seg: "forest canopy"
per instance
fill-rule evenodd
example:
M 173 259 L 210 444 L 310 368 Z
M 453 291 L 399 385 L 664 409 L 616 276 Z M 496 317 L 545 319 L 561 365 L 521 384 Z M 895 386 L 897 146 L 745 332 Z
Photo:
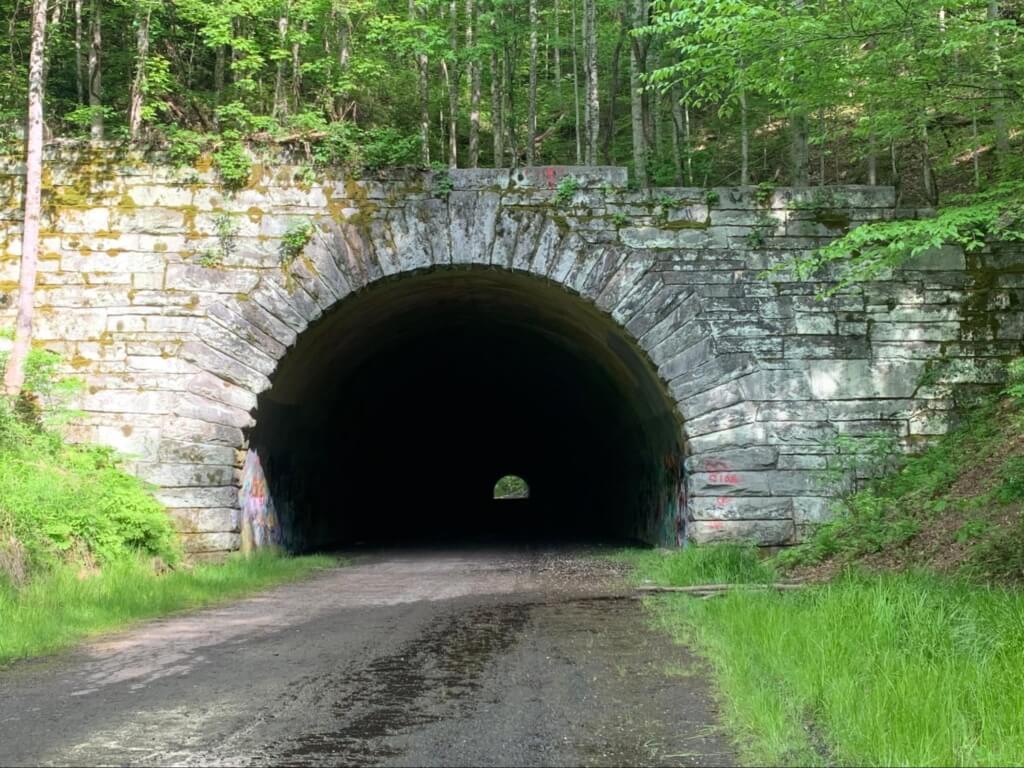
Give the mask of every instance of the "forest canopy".
M 987 189 L 1021 176 L 1021 32 L 1024 4 L 1021 0 L 413 0 L 49 0 L 46 38 L 45 103 L 49 136 L 124 139 L 167 144 L 181 161 L 213 145 L 231 150 L 239 141 L 300 142 L 320 161 L 376 166 L 395 165 L 503 166 L 536 163 L 629 164 L 638 185 L 879 183 L 895 185 L 905 203 L 934 205 L 952 195 Z M 0 68 L 0 124 L 7 142 L 19 142 L 25 115 L 32 3 L 28 0 L 0 0 L 8 25 L 7 66 Z

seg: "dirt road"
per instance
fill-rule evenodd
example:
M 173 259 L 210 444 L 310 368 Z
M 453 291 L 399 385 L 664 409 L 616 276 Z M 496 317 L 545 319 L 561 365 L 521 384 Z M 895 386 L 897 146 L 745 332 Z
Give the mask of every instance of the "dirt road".
M 153 622 L 54 657 L 21 663 L 0 671 L 0 764 L 279 765 L 724 765 L 735 759 L 717 725 L 703 664 L 648 626 L 640 605 L 626 594 L 612 566 L 568 550 L 382 551 L 358 558 L 354 564 L 226 606 Z

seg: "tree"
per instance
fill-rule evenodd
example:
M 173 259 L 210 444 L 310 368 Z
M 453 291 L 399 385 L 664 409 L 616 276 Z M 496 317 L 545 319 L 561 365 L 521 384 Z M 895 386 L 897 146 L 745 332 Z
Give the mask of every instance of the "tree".
M 538 50 L 538 21 L 537 0 L 529 0 L 529 31 L 530 38 L 529 61 L 529 81 L 526 159 L 526 165 L 533 166 L 535 157 L 535 146 L 537 127 L 537 100 L 538 78 L 537 66 Z
M 26 148 L 26 170 L 22 246 L 14 343 L 6 365 L 4 383 L 7 394 L 12 397 L 20 395 L 25 379 L 25 366 L 32 339 L 35 287 L 38 263 L 43 152 L 43 98 L 47 5 L 45 0 L 33 0 L 32 9 L 31 42 L 29 70 Z

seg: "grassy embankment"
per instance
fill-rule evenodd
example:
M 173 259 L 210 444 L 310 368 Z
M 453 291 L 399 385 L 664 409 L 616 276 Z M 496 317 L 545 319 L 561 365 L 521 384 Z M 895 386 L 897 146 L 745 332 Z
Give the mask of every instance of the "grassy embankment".
M 721 597 L 698 599 L 683 595 L 658 596 L 645 602 L 657 624 L 702 652 L 714 671 L 727 728 L 736 736 L 744 760 L 752 764 L 1019 765 L 1024 754 L 1024 595 L 1018 588 L 1024 574 L 1024 421 L 1018 404 L 1009 401 L 982 407 L 964 420 L 964 426 L 893 474 L 843 499 L 838 520 L 820 529 L 807 544 L 766 562 L 754 550 L 734 547 L 691 548 L 680 552 L 629 552 L 621 555 L 635 566 L 636 579 L 666 584 L 769 582 L 780 575 L 807 577 L 812 584 L 799 591 L 775 592 L 738 588 Z
M 170 518 L 138 480 L 121 470 L 117 458 L 107 449 L 65 444 L 59 429 L 63 384 L 55 375 L 57 357 L 36 349 L 29 358 L 28 396 L 15 404 L 0 395 L 0 663 L 56 650 L 91 634 L 119 627 L 137 620 L 204 605 L 295 578 L 333 563 L 330 558 L 289 558 L 271 555 L 234 559 L 225 564 L 190 567 L 184 562 Z M 0 377 L 4 364 L 0 353 Z

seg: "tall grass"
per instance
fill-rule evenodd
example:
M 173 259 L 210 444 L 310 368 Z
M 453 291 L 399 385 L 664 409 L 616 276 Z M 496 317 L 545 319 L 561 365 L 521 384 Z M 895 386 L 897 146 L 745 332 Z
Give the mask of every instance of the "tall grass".
M 204 565 L 160 575 L 140 559 L 124 560 L 109 564 L 97 574 L 82 580 L 71 567 L 59 567 L 38 575 L 21 588 L 0 585 L 0 663 L 53 651 L 69 645 L 89 635 L 178 610 L 203 606 L 301 576 L 337 563 L 333 558 L 318 556 L 292 558 L 263 553 L 249 557 L 235 557 L 220 565 Z
M 701 584 L 738 583 L 766 583 L 772 581 L 775 575 L 769 563 L 760 556 L 756 547 L 736 544 L 721 544 L 706 546 L 689 546 L 683 549 L 627 549 L 615 554 L 613 558 L 634 566 L 633 578 L 637 581 L 670 586 L 685 586 Z
M 710 601 L 682 596 L 666 596 L 648 601 L 658 622 L 680 640 L 694 644 L 708 658 L 716 671 L 728 724 L 739 735 L 749 762 L 781 764 L 951 765 L 1019 765 L 1024 756 L 1024 594 L 950 581 L 923 574 L 874 576 L 847 576 L 829 584 L 796 593 L 775 594 L 740 590 Z

